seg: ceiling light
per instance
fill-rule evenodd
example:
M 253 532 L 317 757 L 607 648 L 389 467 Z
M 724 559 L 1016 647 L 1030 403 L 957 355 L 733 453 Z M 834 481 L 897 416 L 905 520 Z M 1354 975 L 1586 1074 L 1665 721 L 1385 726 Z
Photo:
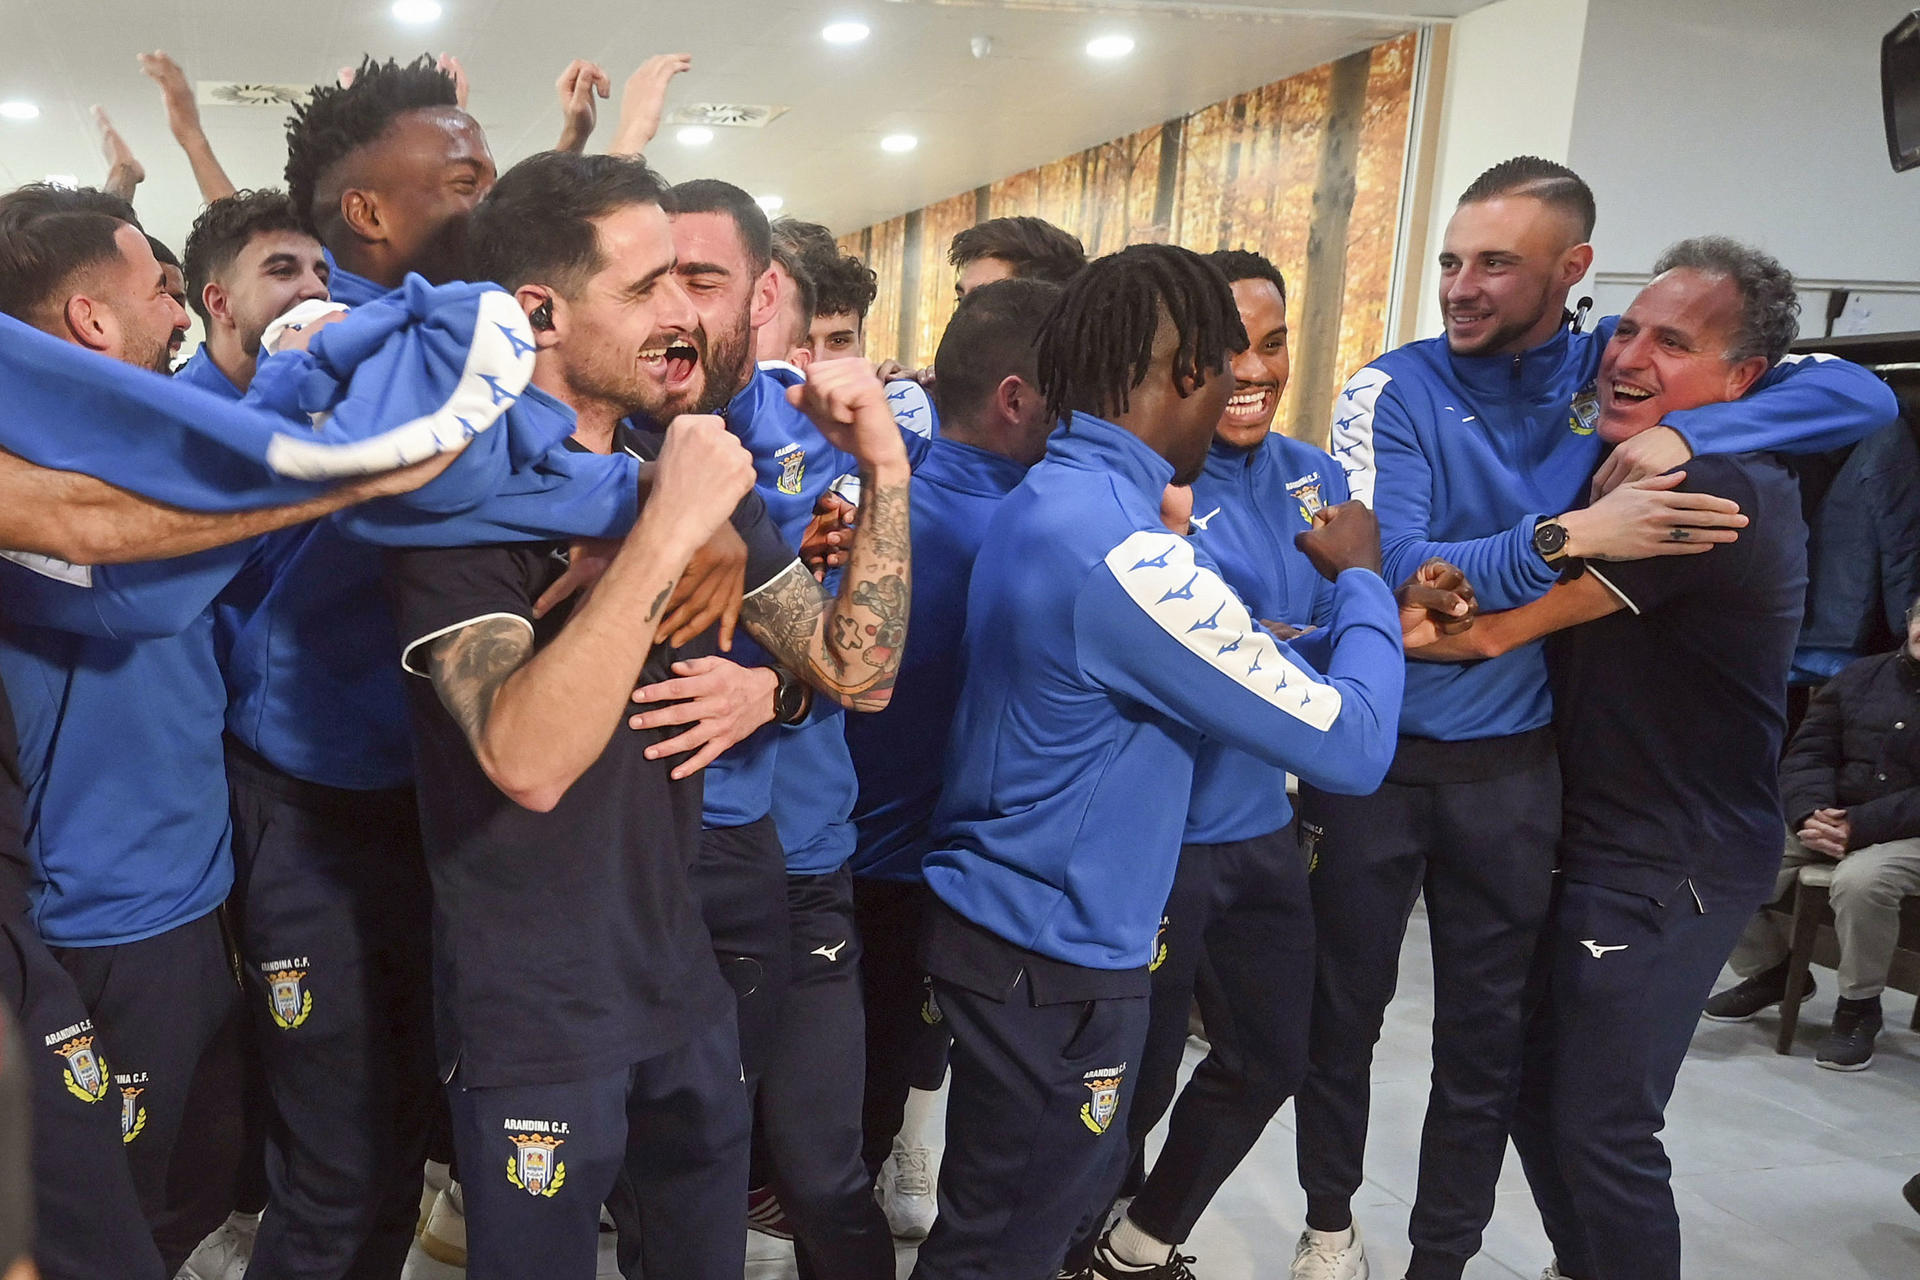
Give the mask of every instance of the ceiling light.
M 712 142 L 714 137 L 713 131 L 703 126 L 686 126 L 676 132 L 676 141 L 683 146 L 703 146 Z
M 1129 36 L 1117 34 L 1097 37 L 1087 44 L 1086 49 L 1088 56 L 1098 59 L 1109 60 L 1127 56 L 1135 47 L 1135 41 Z
M 28 101 L 13 100 L 0 103 L 0 118 L 16 121 L 26 121 L 35 119 L 40 115 L 38 106 Z
M 784 206 L 784 199 L 778 195 L 769 194 L 757 197 L 756 202 L 763 211 L 769 214 L 778 213 Z
M 839 44 L 854 44 L 864 40 L 869 36 L 870 30 L 865 24 L 854 21 L 846 21 L 830 24 L 821 31 L 822 39 L 830 43 Z
M 880 144 L 883 150 L 895 153 L 910 152 L 917 147 L 917 137 L 907 134 L 897 134 L 884 137 Z
M 391 8 L 392 17 L 403 24 L 414 25 L 423 25 L 437 21 L 442 15 L 443 9 L 438 0 L 395 0 Z

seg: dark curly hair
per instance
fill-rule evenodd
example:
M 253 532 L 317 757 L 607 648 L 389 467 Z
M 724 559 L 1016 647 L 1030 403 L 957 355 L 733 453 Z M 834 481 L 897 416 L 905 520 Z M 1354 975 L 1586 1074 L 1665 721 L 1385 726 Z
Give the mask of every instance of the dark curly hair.
M 202 298 L 204 288 L 214 275 L 228 268 L 255 235 L 274 232 L 310 233 L 296 216 L 286 193 L 278 189 L 244 190 L 211 202 L 195 221 L 186 240 L 183 268 L 187 283 L 188 303 L 206 324 L 211 322 Z
M 318 236 L 322 225 L 314 206 L 320 181 L 341 161 L 383 134 L 398 116 L 417 109 L 458 106 L 454 78 L 434 65 L 432 55 L 423 55 L 406 65 L 363 57 L 349 88 L 326 83 L 314 87 L 307 102 L 295 107 L 288 121 L 286 133 L 288 152 L 285 175 L 289 200 L 304 229 Z
M 1779 361 L 1797 335 L 1799 304 L 1794 278 L 1778 261 L 1766 253 L 1723 236 L 1703 236 L 1680 241 L 1666 250 L 1652 268 L 1656 277 L 1674 269 L 1691 269 L 1705 274 L 1726 276 L 1741 297 L 1741 319 L 1725 358 L 1735 364 L 1759 354 L 1771 365 Z
M 1230 285 L 1245 280 L 1266 280 L 1275 286 L 1284 303 L 1288 296 L 1286 283 L 1283 275 L 1269 259 L 1255 252 L 1242 249 L 1222 249 L 1205 254 L 1207 260 L 1220 269 Z
M 863 321 L 878 294 L 877 274 L 857 256 L 836 252 L 832 254 L 808 254 L 803 259 L 816 285 L 816 315 L 835 315 L 853 312 Z

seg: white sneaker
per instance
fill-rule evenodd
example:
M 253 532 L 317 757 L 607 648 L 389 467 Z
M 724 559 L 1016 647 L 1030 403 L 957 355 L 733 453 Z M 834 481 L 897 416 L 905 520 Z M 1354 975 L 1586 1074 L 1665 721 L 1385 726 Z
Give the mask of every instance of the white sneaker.
M 883 1166 L 879 1178 L 880 1200 L 892 1235 L 897 1239 L 916 1242 L 926 1239 L 936 1215 L 936 1204 L 931 1150 L 922 1146 L 906 1146 L 896 1138 L 891 1155 Z
M 1332 1247 L 1317 1240 L 1315 1232 L 1303 1231 L 1289 1272 L 1290 1280 L 1367 1280 L 1369 1272 L 1357 1223 L 1352 1227 L 1350 1241 L 1343 1247 Z
M 234 1213 L 196 1248 L 177 1275 L 175 1280 L 243 1280 L 252 1252 L 260 1221 L 259 1216 Z
M 467 1263 L 466 1230 L 462 1194 L 458 1183 L 451 1183 L 438 1195 L 419 1239 L 420 1248 L 431 1258 L 446 1265 L 464 1268 Z
M 446 1164 L 428 1160 L 423 1166 L 423 1185 L 414 1235 L 416 1239 L 424 1231 L 428 1218 L 440 1192 L 451 1184 L 450 1167 Z

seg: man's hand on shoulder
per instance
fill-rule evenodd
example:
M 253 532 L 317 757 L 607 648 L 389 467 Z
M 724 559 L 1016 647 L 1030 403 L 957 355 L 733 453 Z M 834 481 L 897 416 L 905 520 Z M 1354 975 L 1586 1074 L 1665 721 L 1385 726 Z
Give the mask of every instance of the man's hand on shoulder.
M 1331 581 L 1346 569 L 1359 568 L 1378 574 L 1383 566 L 1378 521 L 1371 509 L 1356 499 L 1323 509 L 1315 514 L 1312 529 L 1295 535 L 1295 544 L 1321 575 Z
M 1749 520 L 1733 501 L 1710 494 L 1678 491 L 1687 472 L 1674 471 L 1622 484 L 1590 506 L 1558 516 L 1556 521 L 1568 531 L 1566 553 L 1569 558 L 1626 561 L 1656 556 L 1698 554 L 1718 544 L 1734 542 Z
M 1693 449 L 1675 428 L 1660 424 L 1622 442 L 1613 449 L 1594 476 L 1591 487 L 1591 499 L 1597 501 L 1621 485 L 1663 474 L 1682 466 L 1693 457 Z

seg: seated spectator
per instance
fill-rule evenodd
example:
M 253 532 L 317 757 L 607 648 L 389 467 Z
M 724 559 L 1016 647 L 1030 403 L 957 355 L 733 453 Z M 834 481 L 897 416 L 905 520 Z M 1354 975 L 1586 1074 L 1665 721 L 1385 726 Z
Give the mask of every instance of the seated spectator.
M 1816 1048 L 1816 1064 L 1832 1070 L 1855 1071 L 1869 1067 L 1882 1023 L 1880 999 L 1896 943 L 1902 898 L 1920 892 L 1920 599 L 1906 610 L 1907 643 L 1899 650 L 1854 661 L 1819 692 L 1785 756 L 1781 772 L 1782 796 L 1791 831 L 1775 890 L 1784 894 L 1803 866 L 1835 863 L 1830 896 L 1840 948 L 1839 999 L 1832 1027 Z M 1745 981 L 1711 998 L 1704 1015 L 1715 1021 L 1744 1021 L 1784 998 L 1789 943 L 1785 922 L 1763 911 L 1750 923 L 1730 961 Z

